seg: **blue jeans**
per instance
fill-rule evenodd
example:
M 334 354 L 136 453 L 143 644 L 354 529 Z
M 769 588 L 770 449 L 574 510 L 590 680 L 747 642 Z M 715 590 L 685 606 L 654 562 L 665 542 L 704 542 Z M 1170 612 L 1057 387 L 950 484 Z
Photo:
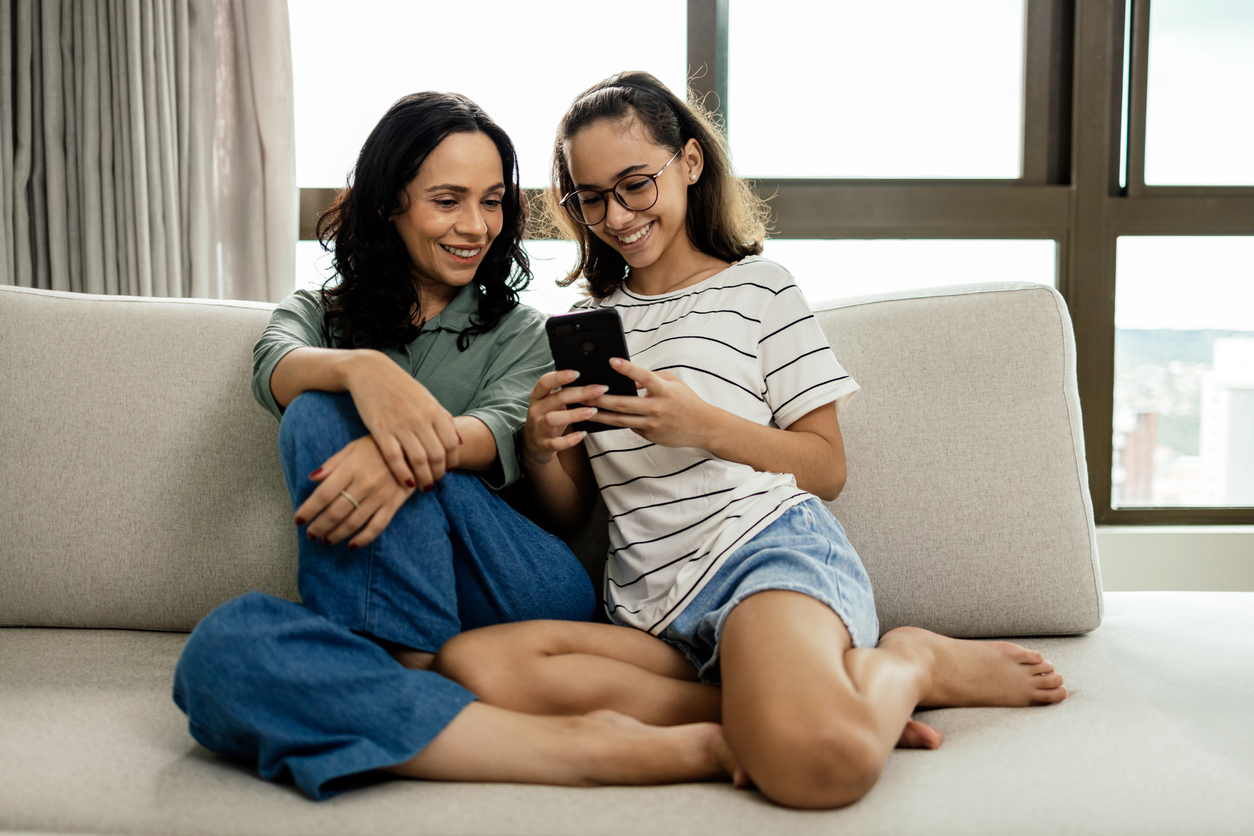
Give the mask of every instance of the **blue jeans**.
M 564 543 L 523 518 L 473 476 L 453 471 L 438 481 L 432 493 L 415 492 L 380 536 L 365 548 L 350 552 L 346 541 L 329 547 L 308 540 L 303 529 L 296 532 L 299 544 L 298 586 L 304 605 L 254 591 L 224 604 L 203 619 L 188 639 L 175 672 L 174 700 L 188 716 L 191 735 L 214 752 L 255 762 L 262 777 L 273 780 L 288 776 L 316 800 L 335 793 L 345 778 L 406 761 L 424 748 L 475 696 L 436 673 L 403 669 L 375 639 L 433 652 L 456 633 L 479 626 L 538 618 L 588 621 L 597 598 L 587 574 Z M 365 431 L 349 395 L 309 392 L 292 401 L 280 426 L 280 457 L 294 510 L 318 487 L 307 475 Z

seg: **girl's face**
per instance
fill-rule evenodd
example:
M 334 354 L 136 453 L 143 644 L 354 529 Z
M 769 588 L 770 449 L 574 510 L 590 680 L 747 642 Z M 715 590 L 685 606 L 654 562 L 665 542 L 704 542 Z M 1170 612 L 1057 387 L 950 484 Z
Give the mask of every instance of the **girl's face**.
M 567 142 L 567 164 L 576 189 L 603 190 L 613 188 L 623 176 L 634 174 L 656 174 L 666 166 L 656 181 L 659 198 L 649 210 L 631 211 L 611 195 L 607 195 L 605 218 L 590 228 L 596 236 L 620 253 L 631 268 L 637 270 L 651 266 L 666 254 L 690 250 L 691 246 L 686 228 L 687 206 L 687 187 L 699 177 L 702 163 L 699 143 L 691 139 L 670 164 L 674 151 L 655 144 L 648 138 L 647 130 L 634 119 L 612 121 L 602 120 L 580 130 Z
M 406 188 L 407 209 L 391 217 L 407 249 L 420 287 L 444 286 L 458 288 L 470 283 L 490 246 L 502 230 L 505 187 L 502 161 L 496 146 L 487 135 L 480 133 L 455 133 L 447 137 L 430 153 Z

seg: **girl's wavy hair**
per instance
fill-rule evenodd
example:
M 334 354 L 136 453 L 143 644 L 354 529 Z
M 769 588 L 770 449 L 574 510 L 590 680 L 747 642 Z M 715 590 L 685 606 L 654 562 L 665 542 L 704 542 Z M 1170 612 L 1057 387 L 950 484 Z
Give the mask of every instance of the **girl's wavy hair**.
M 414 313 L 421 308 L 410 255 L 391 218 L 409 209 L 407 188 L 430 153 L 448 136 L 455 133 L 483 133 L 491 139 L 500 154 L 504 175 L 503 226 L 474 275 L 473 285 L 478 297 L 478 310 L 456 341 L 459 349 L 465 352 L 473 335 L 489 332 L 518 304 L 518 294 L 532 278 L 528 259 L 520 244 L 526 221 L 526 209 L 520 186 L 515 149 L 507 135 L 479 106 L 460 94 L 424 92 L 408 95 L 393 104 L 368 136 L 361 150 L 349 182 L 317 224 L 317 236 L 324 249 L 331 253 L 338 283 L 327 282 L 319 292 L 324 310 L 323 332 L 328 344 L 344 348 L 397 348 L 415 340 L 421 328 L 414 324 Z
M 770 213 L 765 203 L 746 183 L 735 176 L 726 144 L 717 119 L 700 105 L 683 101 L 651 74 L 641 71 L 621 72 L 594 85 L 576 98 L 560 122 L 554 148 L 550 187 L 545 194 L 545 214 L 548 225 L 556 228 L 557 237 L 572 238 L 578 244 L 578 264 L 559 285 L 568 286 L 582 276 L 592 297 L 602 298 L 613 292 L 627 275 L 627 265 L 623 257 L 584 226 L 572 220 L 558 201 L 575 189 L 567 158 L 568 143 L 581 130 L 601 120 L 634 120 L 643 127 L 654 144 L 676 152 L 690 139 L 696 139 L 704 153 L 704 167 L 700 179 L 688 188 L 686 228 L 692 243 L 701 251 L 731 263 L 761 253 Z

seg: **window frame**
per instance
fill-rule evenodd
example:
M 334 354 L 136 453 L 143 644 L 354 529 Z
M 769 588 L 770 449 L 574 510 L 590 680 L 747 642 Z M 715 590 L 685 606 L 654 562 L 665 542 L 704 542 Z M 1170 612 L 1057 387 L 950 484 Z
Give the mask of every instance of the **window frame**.
M 1150 0 L 1026 0 L 1021 177 L 1010 180 L 923 180 L 757 179 L 753 185 L 771 200 L 774 238 L 795 239 L 1053 239 L 1058 249 L 1056 286 L 1068 304 L 1074 328 L 1090 490 L 1097 523 L 1107 525 L 1254 524 L 1254 507 L 1199 508 L 1189 507 L 1111 508 L 1115 320 L 1116 240 L 1121 235 L 1254 235 L 1254 186 L 1145 186 L 1144 167 Z M 727 87 L 729 0 L 687 0 L 687 58 L 692 94 L 725 118 L 734 118 L 735 106 Z M 330 204 L 334 189 L 301 189 L 301 239 L 312 238 L 317 215 Z M 1131 13 L 1126 158 L 1121 158 L 1125 22 Z

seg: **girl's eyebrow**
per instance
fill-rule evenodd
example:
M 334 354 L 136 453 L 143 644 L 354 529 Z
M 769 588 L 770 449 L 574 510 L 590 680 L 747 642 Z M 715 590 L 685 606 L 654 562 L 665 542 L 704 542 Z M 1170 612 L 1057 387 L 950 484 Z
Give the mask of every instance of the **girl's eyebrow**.
M 628 175 L 647 168 L 647 164 L 637 164 L 625 168 L 618 172 L 613 176 L 616 181 Z M 576 185 L 576 189 L 594 189 L 597 187 L 593 184 L 580 183 Z

